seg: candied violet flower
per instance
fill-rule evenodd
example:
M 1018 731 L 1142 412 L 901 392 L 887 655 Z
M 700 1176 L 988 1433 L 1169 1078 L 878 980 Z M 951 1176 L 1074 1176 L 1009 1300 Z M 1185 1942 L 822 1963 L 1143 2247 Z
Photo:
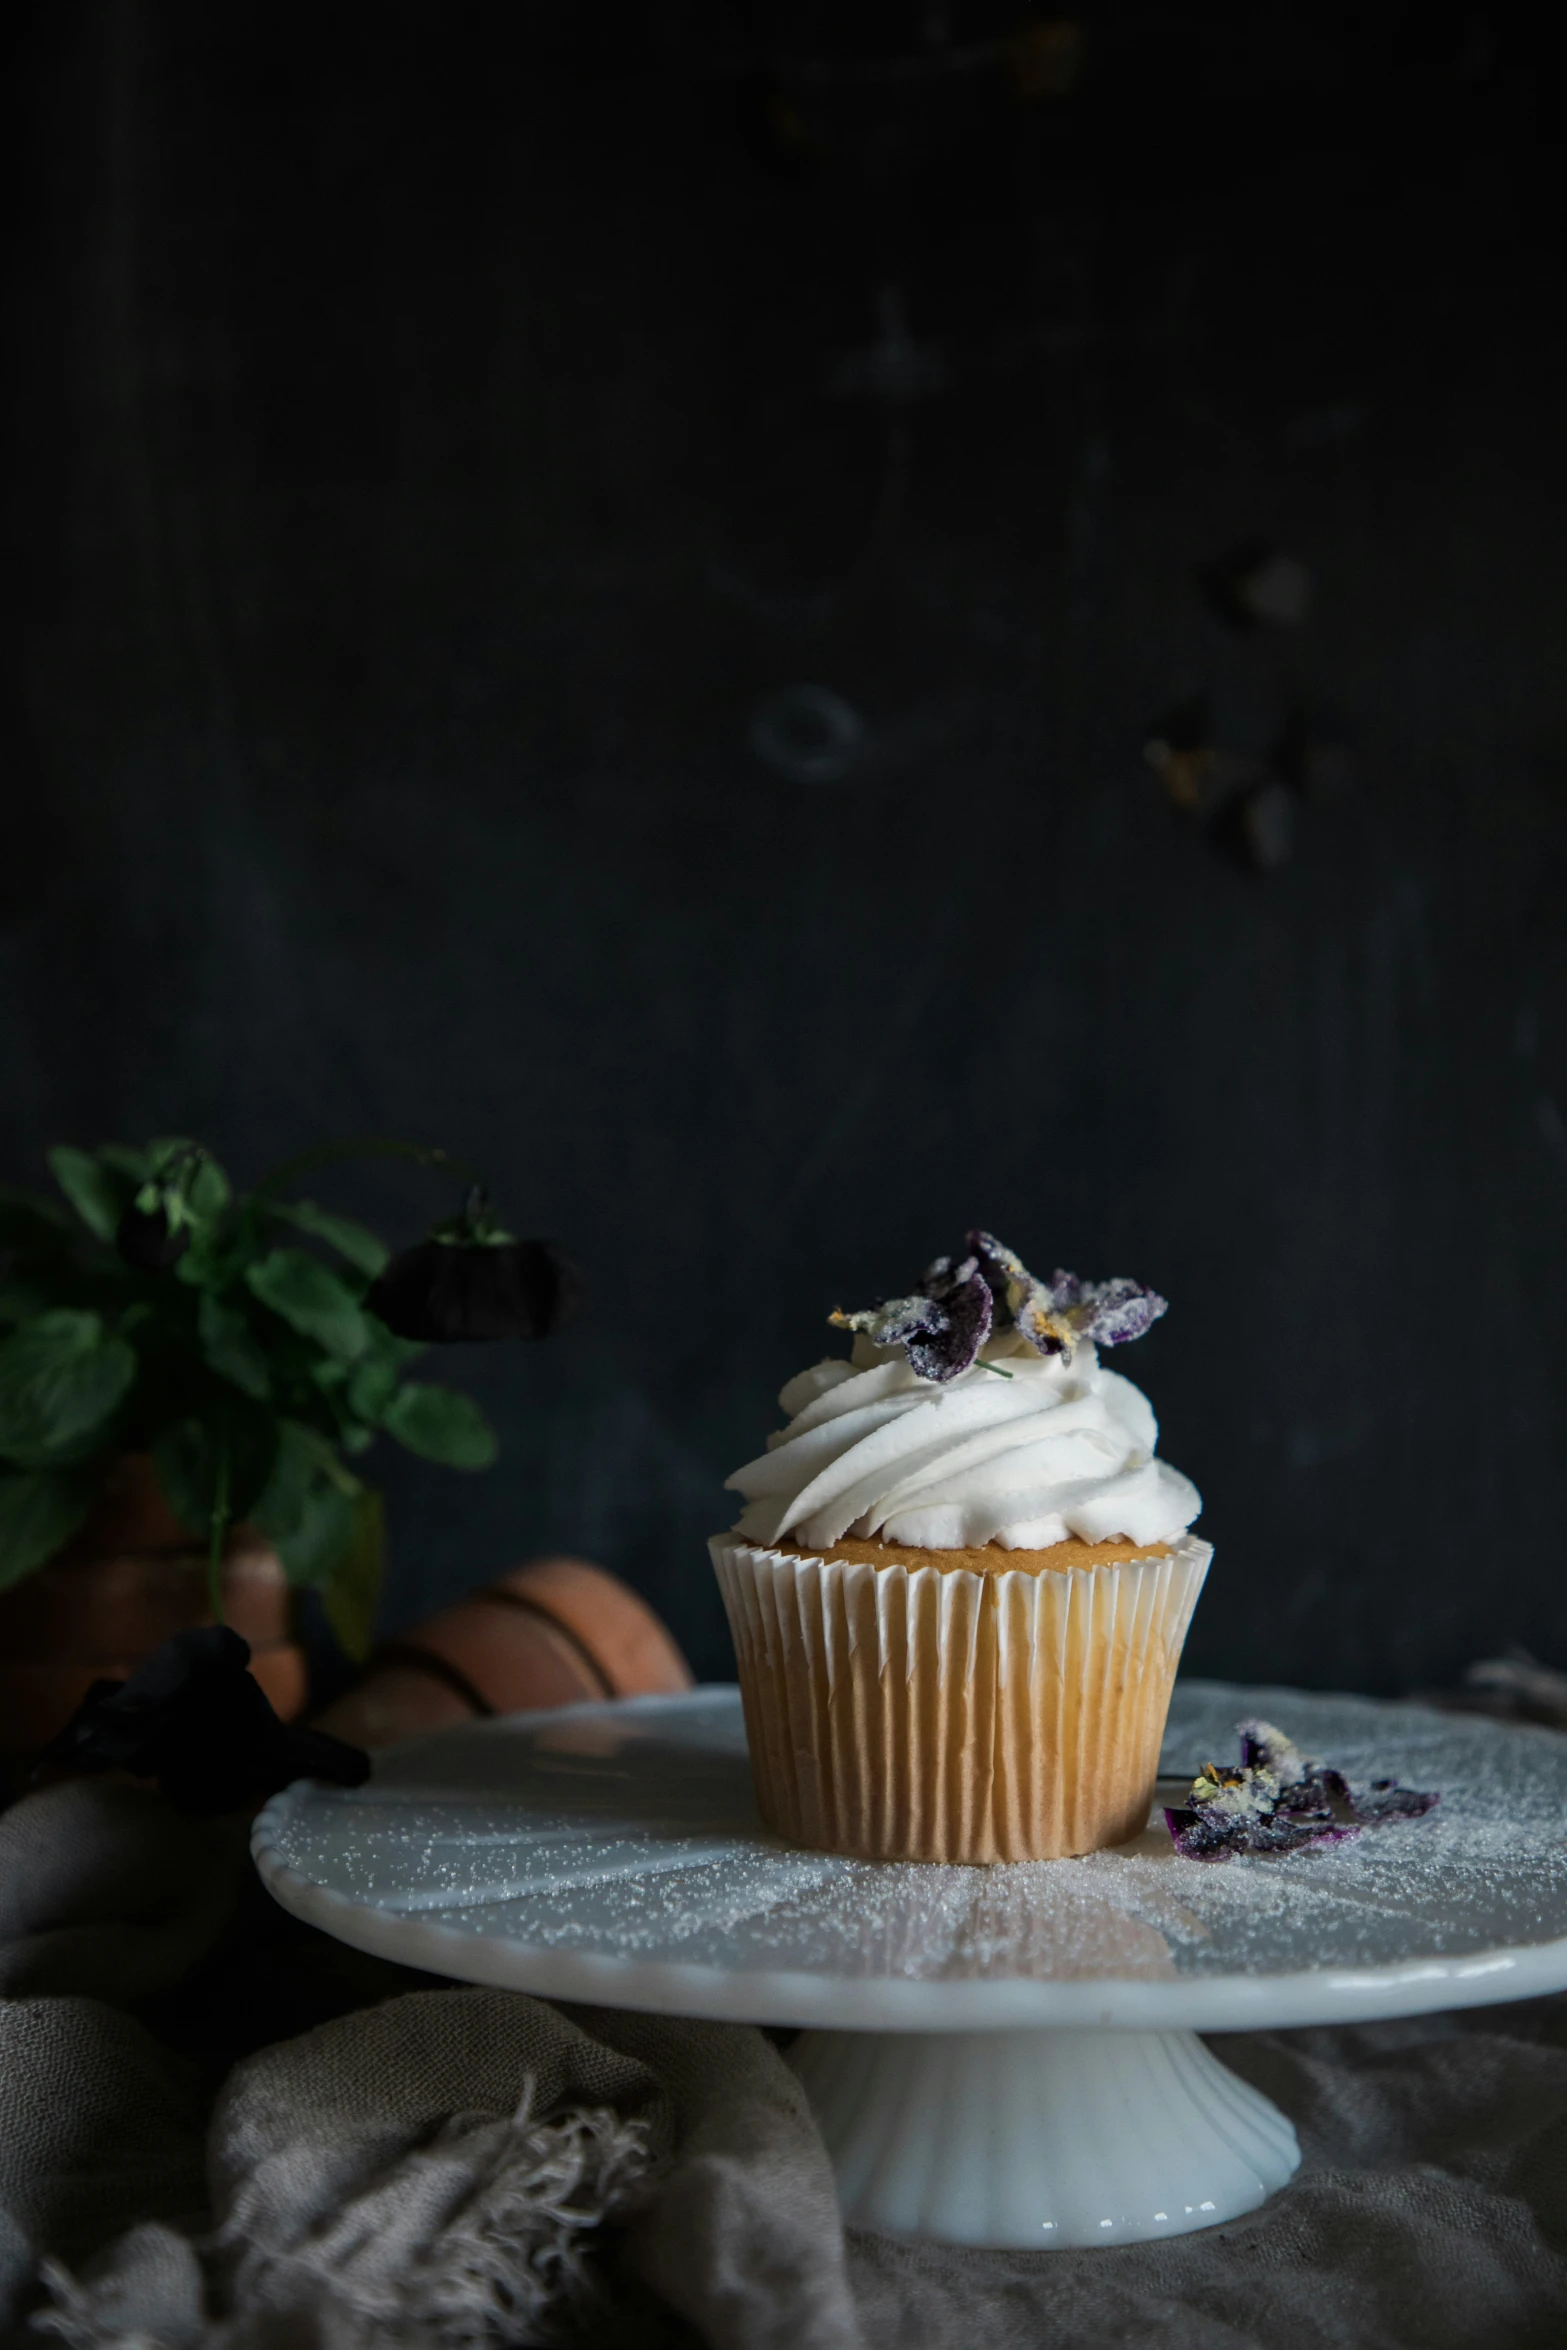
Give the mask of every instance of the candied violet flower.
M 1117 1277 L 1102 1283 L 1078 1284 L 1079 1294 L 1071 1310 L 1074 1317 L 1084 1315 L 1083 1334 L 1097 1345 L 1112 1346 L 1130 1342 L 1143 1336 L 1167 1310 L 1167 1301 L 1154 1291 L 1127 1277 Z M 1056 1275 L 1057 1286 L 1066 1277 Z
M 954 1268 L 950 1259 L 940 1259 L 926 1272 L 927 1292 L 887 1301 L 877 1307 L 847 1314 L 837 1310 L 829 1317 L 834 1325 L 865 1333 L 879 1348 L 902 1345 L 916 1374 L 944 1384 L 972 1366 L 992 1326 L 992 1293 L 970 1257 Z
M 475 1187 L 462 1214 L 435 1228 L 429 1238 L 393 1257 L 369 1289 L 365 1303 L 398 1337 L 426 1343 L 546 1338 L 572 1318 L 585 1302 L 585 1288 L 575 1266 L 551 1240 L 519 1239 L 495 1227 L 484 1193 Z
M 1401 1788 L 1391 1779 L 1374 1780 L 1368 1789 L 1354 1790 L 1342 1773 L 1316 1758 L 1307 1757 L 1275 1726 L 1256 1720 L 1239 1724 L 1242 1759 L 1239 1769 L 1208 1763 L 1193 1783 L 1185 1807 L 1168 1807 L 1164 1815 L 1177 1851 L 1187 1858 L 1220 1859 L 1239 1854 L 1287 1852 L 1307 1844 L 1341 1842 L 1357 1836 L 1362 1828 L 1425 1815 L 1440 1799 L 1437 1793 Z
M 1167 1309 L 1167 1300 L 1126 1276 L 1093 1284 L 1059 1268 L 1047 1283 L 1035 1280 L 1015 1310 L 1015 1324 L 1021 1334 L 1042 1354 L 1065 1353 L 1069 1360 L 1077 1344 L 1087 1341 L 1106 1346 L 1127 1343 L 1143 1335 Z
M 1083 1282 L 1074 1274 L 1058 1270 L 1048 1283 L 1035 1278 L 1015 1253 L 986 1231 L 969 1232 L 965 1256 L 940 1256 L 927 1267 L 918 1292 L 851 1313 L 834 1310 L 830 1322 L 868 1336 L 877 1347 L 904 1346 L 911 1366 L 919 1375 L 943 1384 L 972 1367 L 993 1328 L 1013 1330 L 1041 1355 L 1063 1354 L 1069 1362 L 1077 1345 L 1087 1340 L 1113 1346 L 1141 1336 L 1166 1309 L 1166 1300 L 1124 1276 L 1101 1284 Z
M 360 1786 L 369 1775 L 369 1758 L 362 1751 L 321 1731 L 282 1723 L 248 1668 L 250 1646 L 229 1627 L 215 1625 L 182 1630 L 165 1641 L 126 1681 L 99 1680 L 39 1759 L 39 1775 L 57 1769 L 91 1774 L 116 1769 L 154 1779 L 178 1809 L 192 1814 L 213 1815 L 243 1809 L 305 1775 L 348 1786 Z
M 1077 1344 L 1086 1341 L 1113 1346 L 1140 1338 L 1167 1309 L 1167 1302 L 1154 1291 L 1124 1276 L 1101 1283 L 1087 1282 L 1059 1267 L 1047 1283 L 1032 1275 L 1015 1254 L 987 1232 L 971 1232 L 968 1240 L 997 1299 L 1004 1302 L 1018 1332 L 1042 1355 L 1064 1353 L 1069 1360 Z

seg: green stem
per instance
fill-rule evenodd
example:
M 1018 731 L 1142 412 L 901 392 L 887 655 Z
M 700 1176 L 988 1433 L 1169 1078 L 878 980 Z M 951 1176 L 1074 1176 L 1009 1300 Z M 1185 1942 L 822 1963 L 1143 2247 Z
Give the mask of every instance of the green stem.
M 1010 1381 L 1016 1374 L 993 1362 L 979 1360 L 978 1367 Z
M 410 1144 L 390 1137 L 360 1136 L 320 1145 L 300 1153 L 263 1178 L 255 1187 L 254 1197 L 274 1196 L 307 1171 L 354 1157 L 369 1156 L 401 1158 L 473 1181 L 479 1180 L 477 1170 L 467 1162 L 437 1148 Z
M 230 1496 L 230 1462 L 227 1442 L 219 1442 L 214 1497 L 209 1524 L 208 1578 L 210 1603 L 215 1623 L 221 1625 L 224 1621 L 222 1573 L 226 1534 L 231 1513 Z

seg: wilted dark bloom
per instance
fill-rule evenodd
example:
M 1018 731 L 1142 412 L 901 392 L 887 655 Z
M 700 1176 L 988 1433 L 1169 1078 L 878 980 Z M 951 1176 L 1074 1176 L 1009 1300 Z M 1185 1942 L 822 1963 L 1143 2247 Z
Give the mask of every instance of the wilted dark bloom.
M 245 1808 L 304 1776 L 348 1786 L 362 1785 L 370 1770 L 367 1754 L 325 1733 L 281 1722 L 248 1667 L 249 1645 L 228 1626 L 184 1629 L 165 1641 L 126 1682 L 103 1680 L 95 1683 L 71 1720 L 44 1751 L 37 1768 L 93 1773 L 116 1769 L 157 1780 L 163 1792 L 182 1811 L 209 1816 Z
M 1186 1807 L 1167 1807 L 1165 1817 L 1176 1849 L 1187 1858 L 1220 1859 L 1236 1854 L 1274 1854 L 1314 1843 L 1335 1843 L 1355 1837 L 1364 1828 L 1422 1816 L 1439 1802 L 1439 1794 L 1400 1788 L 1394 1780 L 1374 1780 L 1367 1789 L 1353 1789 L 1340 1771 L 1302 1754 L 1285 1735 L 1264 1721 L 1239 1724 L 1242 1758 L 1239 1769 L 1208 1764 L 1193 1783 Z
M 553 1242 L 527 1239 L 495 1242 L 430 1239 L 396 1255 L 372 1285 L 364 1302 L 396 1335 L 413 1341 L 445 1343 L 467 1340 L 545 1339 L 575 1316 L 586 1299 L 578 1270 Z
M 188 1249 L 191 1236 L 189 1225 L 183 1221 L 173 1228 L 161 1198 L 157 1206 L 148 1210 L 133 1202 L 125 1211 L 117 1228 L 116 1245 L 119 1254 L 125 1262 L 140 1271 L 159 1272 L 169 1269 Z

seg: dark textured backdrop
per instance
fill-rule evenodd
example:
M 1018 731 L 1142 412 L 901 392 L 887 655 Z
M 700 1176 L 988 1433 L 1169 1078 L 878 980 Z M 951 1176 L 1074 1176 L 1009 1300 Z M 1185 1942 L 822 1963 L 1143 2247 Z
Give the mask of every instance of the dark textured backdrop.
M 392 1460 L 394 1621 L 543 1544 L 578 1547 L 635 1579 L 712 1672 L 728 1654 L 701 1538 L 727 1519 L 721 1475 L 760 1443 L 778 1384 L 822 1344 L 825 1308 L 892 1289 L 978 1218 L 1040 1264 L 1137 1273 L 1174 1301 L 1135 1359 L 1219 1552 L 1188 1656 L 1199 1669 L 1384 1688 L 1435 1682 L 1508 1638 L 1567 1662 L 1562 1546 L 1567 1194 L 1567 759 L 1556 130 L 1510 20 L 1493 11 L 1381 8 L 1100 10 L 1075 96 L 1023 106 L 996 67 L 899 79 L 794 76 L 800 131 L 742 76 L 762 58 L 843 59 L 843 10 L 331 9 L 123 0 L 34 11 L 12 68 L 11 563 L 22 702 L 8 717 L 0 901 L 0 1173 L 31 1178 L 47 1141 L 199 1131 L 242 1176 L 328 1133 L 379 1129 L 442 1142 L 484 1163 L 508 1221 L 568 1240 L 596 1281 L 596 1315 L 558 1344 L 462 1363 L 504 1430 L 504 1462 L 482 1480 Z M 1235 871 L 1164 803 L 1139 748 L 1161 707 L 1206 682 L 1229 748 L 1260 753 L 1297 703 L 1336 710 L 1354 740 L 1353 783 L 1301 809 L 1295 860 L 1264 878 Z M 1304 629 L 1240 641 L 1204 611 L 1193 567 L 1252 531 L 1298 552 L 1318 589 Z M 850 697 L 870 728 L 860 764 L 831 785 L 785 780 L 747 745 L 757 698 L 806 680 Z M 919 402 L 888 408 L 854 370 L 891 286 L 926 357 Z M 343 1180 L 328 1195 L 406 1233 L 451 1203 L 400 1173 Z M 864 10 L 868 54 L 942 13 Z

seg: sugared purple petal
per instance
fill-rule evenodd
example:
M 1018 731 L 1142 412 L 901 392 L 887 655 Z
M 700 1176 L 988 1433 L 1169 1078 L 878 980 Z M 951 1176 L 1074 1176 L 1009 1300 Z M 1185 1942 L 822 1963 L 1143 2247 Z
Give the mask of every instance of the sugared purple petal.
M 1014 1306 L 1014 1327 L 1039 1354 L 1047 1356 L 1064 1353 L 1070 1359 L 1079 1335 L 1068 1316 L 1056 1312 L 1051 1285 L 1034 1281 Z
M 944 1300 L 955 1290 L 975 1278 L 978 1271 L 978 1260 L 972 1253 L 959 1259 L 949 1256 L 939 1257 L 928 1266 L 922 1278 L 921 1289 L 927 1297 Z
M 999 1306 L 1015 1312 L 1018 1297 L 1036 1286 L 1034 1279 L 1020 1258 L 993 1235 L 981 1229 L 973 1229 L 966 1236 L 966 1247 L 976 1261 Z
M 1319 1826 L 1275 1816 L 1249 1824 L 1222 1817 L 1214 1817 L 1200 1809 L 1167 1807 L 1164 1815 L 1175 1847 L 1183 1857 L 1211 1861 L 1239 1854 L 1280 1854 L 1311 1844 L 1330 1844 L 1351 1839 L 1360 1831 L 1353 1825 L 1342 1826 L 1331 1822 Z
M 831 1324 L 865 1335 L 879 1348 L 905 1344 L 912 1338 L 937 1332 L 943 1327 L 943 1309 L 937 1301 L 922 1293 L 880 1302 L 876 1307 L 848 1312 L 836 1309 L 829 1317 Z
M 1439 1793 L 1401 1788 L 1394 1782 L 1375 1781 L 1369 1789 L 1355 1791 L 1351 1798 L 1358 1819 L 1362 1825 L 1378 1825 L 1399 1819 L 1422 1817 L 1440 1801 Z
M 1385 1778 L 1357 1791 L 1338 1769 L 1305 1755 L 1275 1726 L 1255 1720 L 1240 1724 L 1242 1763 L 1238 1769 L 1208 1764 L 1193 1783 L 1185 1806 L 1166 1808 L 1165 1819 L 1177 1851 L 1188 1858 L 1221 1859 L 1236 1854 L 1275 1854 L 1314 1844 L 1332 1844 L 1356 1837 L 1362 1829 L 1423 1816 L 1439 1802 L 1438 1794 L 1406 1789 Z
M 949 1284 L 940 1298 L 916 1294 L 853 1313 L 835 1312 L 830 1318 L 835 1324 L 865 1334 L 877 1347 L 903 1346 L 917 1375 L 944 1384 L 971 1367 L 992 1325 L 992 1303 L 989 1289 L 976 1272 L 965 1278 Z
M 1306 1778 L 1314 1766 L 1286 1736 L 1273 1725 L 1259 1718 L 1253 1718 L 1238 1724 L 1243 1768 L 1262 1768 L 1272 1771 L 1281 1788 L 1291 1787 Z
M 929 1335 L 922 1333 L 906 1342 L 909 1361 L 919 1375 L 944 1384 L 972 1366 L 992 1326 L 993 1307 L 990 1289 L 977 1273 L 953 1286 L 937 1306 L 946 1319 L 946 1329 Z
M 877 1346 L 903 1345 L 918 1374 L 939 1381 L 951 1380 L 972 1365 L 992 1328 L 1012 1329 L 1041 1355 L 1071 1355 L 1087 1339 L 1114 1346 L 1139 1336 L 1166 1310 L 1165 1301 L 1139 1283 L 1121 1277 L 1096 1286 L 1060 1269 L 1048 1283 L 1033 1276 L 1019 1257 L 990 1233 L 976 1228 L 968 1233 L 964 1255 L 941 1255 L 926 1268 L 918 1293 L 853 1313 L 833 1312 L 832 1323 L 868 1335 Z
M 1111 1346 L 1127 1343 L 1141 1337 L 1167 1310 L 1167 1301 L 1152 1290 L 1126 1277 L 1119 1277 L 1100 1284 L 1082 1284 L 1081 1300 L 1071 1310 L 1073 1319 L 1084 1315 L 1083 1334 L 1099 1345 Z

